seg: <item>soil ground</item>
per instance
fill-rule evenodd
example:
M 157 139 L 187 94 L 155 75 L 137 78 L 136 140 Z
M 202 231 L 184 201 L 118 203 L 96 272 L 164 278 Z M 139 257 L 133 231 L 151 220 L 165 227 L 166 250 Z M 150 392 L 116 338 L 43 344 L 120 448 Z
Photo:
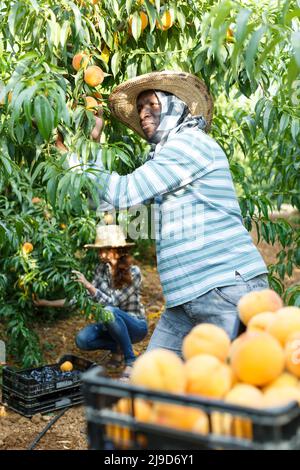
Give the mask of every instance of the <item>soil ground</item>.
M 72 353 L 104 365 L 109 358 L 106 352 L 86 352 L 79 351 L 74 343 L 74 336 L 87 322 L 78 314 L 71 317 L 57 321 L 53 325 L 39 326 L 37 330 L 43 344 L 44 353 L 47 363 L 53 363 L 65 353 Z M 69 409 L 50 429 L 43 437 L 34 449 L 40 450 L 75 450 L 87 449 L 86 424 L 84 406 L 76 406 Z M 0 417 L 0 450 L 9 449 L 26 449 L 52 418 L 56 414 L 36 415 L 30 420 L 6 408 L 6 417 Z M 134 347 L 135 353 L 140 354 L 144 351 L 157 321 L 164 307 L 164 299 L 157 271 L 155 266 L 145 265 L 138 262 L 142 270 L 143 278 L 142 298 L 148 317 L 149 333 L 145 339 Z M 268 266 L 276 262 L 276 255 L 280 249 L 278 243 L 273 246 L 263 242 L 257 243 L 257 237 L 253 230 L 252 237 Z M 295 283 L 300 283 L 300 269 L 295 269 L 292 277 L 285 280 L 285 288 Z M 122 368 L 116 371 L 108 370 L 109 375 L 116 377 L 122 372 Z

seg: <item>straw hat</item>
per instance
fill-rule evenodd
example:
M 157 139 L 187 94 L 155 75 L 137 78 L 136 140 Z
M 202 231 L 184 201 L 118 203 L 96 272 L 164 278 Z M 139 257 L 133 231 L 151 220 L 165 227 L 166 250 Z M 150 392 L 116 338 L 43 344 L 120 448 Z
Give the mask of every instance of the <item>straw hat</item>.
M 135 243 L 130 243 L 126 242 L 125 234 L 120 226 L 116 225 L 100 225 L 96 227 L 96 238 L 94 244 L 87 244 L 83 246 L 86 248 L 93 248 L 97 249 L 102 248 L 108 248 L 129 247 L 135 245 Z
M 146 137 L 141 127 L 138 113 L 136 103 L 137 98 L 140 93 L 147 90 L 155 90 L 168 92 L 175 95 L 187 104 L 192 115 L 202 115 L 207 121 L 206 131 L 210 130 L 213 110 L 213 101 L 204 82 L 194 75 L 185 72 L 167 71 L 153 72 L 133 78 L 117 86 L 110 96 L 109 101 L 109 105 L 112 113 L 115 117 L 144 138 Z

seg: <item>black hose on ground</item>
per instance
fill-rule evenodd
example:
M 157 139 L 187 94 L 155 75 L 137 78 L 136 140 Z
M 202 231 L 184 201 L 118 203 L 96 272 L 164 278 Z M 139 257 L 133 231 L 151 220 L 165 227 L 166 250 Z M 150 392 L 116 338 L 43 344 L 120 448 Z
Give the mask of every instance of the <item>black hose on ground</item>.
M 28 446 L 26 450 L 33 450 L 34 448 L 40 440 L 52 426 L 57 420 L 63 416 L 63 414 L 71 407 L 65 407 L 67 408 L 63 408 L 52 420 L 48 422 L 44 429 L 38 434 L 32 443 Z

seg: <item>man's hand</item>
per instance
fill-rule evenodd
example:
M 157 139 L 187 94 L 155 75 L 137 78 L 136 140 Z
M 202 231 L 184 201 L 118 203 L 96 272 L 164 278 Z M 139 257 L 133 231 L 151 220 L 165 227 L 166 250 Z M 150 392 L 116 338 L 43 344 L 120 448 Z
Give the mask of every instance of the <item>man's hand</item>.
M 103 119 L 101 116 L 97 115 L 95 115 L 95 125 L 92 131 L 90 136 L 94 141 L 99 142 L 100 140 L 101 135 L 103 127 Z M 101 113 L 102 115 L 102 112 Z
M 81 283 L 84 287 L 88 289 L 91 285 L 82 273 L 78 271 L 74 270 L 72 270 L 72 273 L 75 274 L 75 279 L 74 277 L 75 282 L 77 282 Z
M 55 144 L 56 148 L 63 153 L 68 152 L 68 148 L 64 145 L 63 141 L 63 137 L 61 133 L 59 131 L 57 137 Z

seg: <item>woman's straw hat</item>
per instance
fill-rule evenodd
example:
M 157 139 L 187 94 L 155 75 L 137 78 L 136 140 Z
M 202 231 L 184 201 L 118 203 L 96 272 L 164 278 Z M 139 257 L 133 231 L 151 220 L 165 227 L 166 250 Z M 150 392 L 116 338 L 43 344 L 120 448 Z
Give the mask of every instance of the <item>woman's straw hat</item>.
M 192 115 L 202 115 L 207 121 L 206 131 L 210 130 L 213 110 L 213 101 L 204 82 L 194 75 L 185 72 L 167 71 L 153 72 L 133 78 L 117 86 L 110 96 L 109 101 L 109 105 L 112 113 L 115 117 L 144 138 L 146 138 L 141 126 L 136 104 L 137 98 L 140 93 L 147 90 L 153 90 L 169 92 L 175 95 L 187 104 Z
M 87 244 L 83 246 L 86 248 L 93 248 L 97 249 L 102 248 L 110 248 L 129 247 L 135 245 L 135 243 L 130 243 L 126 242 L 125 234 L 120 226 L 116 225 L 100 225 L 96 227 L 96 238 L 94 244 Z

